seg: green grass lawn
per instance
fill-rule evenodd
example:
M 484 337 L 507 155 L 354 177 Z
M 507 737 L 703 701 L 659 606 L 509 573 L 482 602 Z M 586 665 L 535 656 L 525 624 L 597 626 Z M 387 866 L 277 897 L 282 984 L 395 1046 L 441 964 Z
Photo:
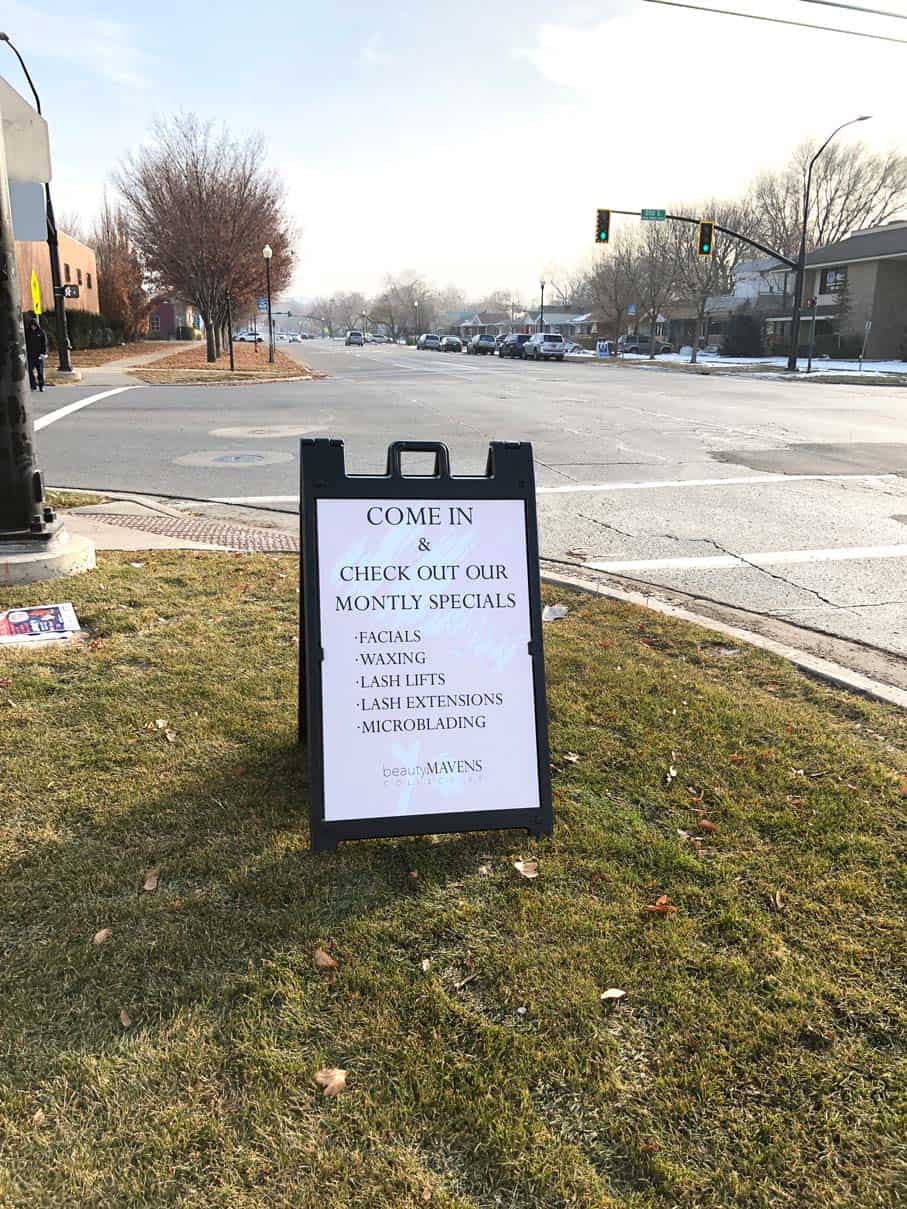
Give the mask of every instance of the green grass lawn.
M 889 1206 L 905 1194 L 904 818 L 907 793 L 904 715 L 809 681 L 771 657 L 666 618 L 586 596 L 565 596 L 570 616 L 546 627 L 556 829 L 543 843 L 516 833 L 350 844 L 318 858 L 307 851 L 305 768 L 295 744 L 296 560 L 180 553 L 103 558 L 98 571 L 54 587 L 0 592 L 0 605 L 71 598 L 92 640 L 85 645 L 0 655 L 0 1206 L 169 1206 L 488 1209 L 499 1207 Z M 324 1066 L 348 1070 L 346 1092 L 327 1098 L 313 1077 Z M 512 861 L 538 858 L 538 878 L 521 878 Z M 316 947 L 335 958 L 336 970 L 315 970 Z M 645 912 L 663 894 L 677 913 Z M 627 991 L 622 1002 L 600 1001 L 608 987 Z M 142 889 L 151 868 L 160 868 L 156 890 Z

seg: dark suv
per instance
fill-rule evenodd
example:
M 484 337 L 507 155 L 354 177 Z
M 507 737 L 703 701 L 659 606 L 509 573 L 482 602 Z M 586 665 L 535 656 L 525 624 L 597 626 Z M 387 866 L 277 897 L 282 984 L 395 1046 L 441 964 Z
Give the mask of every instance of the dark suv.
M 498 350 L 501 357 L 511 357 L 525 359 L 524 346 L 530 337 L 528 333 L 509 334 L 503 340 Z

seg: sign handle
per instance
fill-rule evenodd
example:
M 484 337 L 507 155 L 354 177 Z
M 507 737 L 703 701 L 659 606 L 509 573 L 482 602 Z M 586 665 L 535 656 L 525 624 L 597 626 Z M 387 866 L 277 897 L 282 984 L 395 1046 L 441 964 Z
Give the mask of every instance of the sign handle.
M 438 442 L 406 441 L 398 441 L 389 445 L 388 452 L 387 474 L 392 477 L 400 478 L 404 477 L 401 468 L 401 452 L 412 452 L 435 453 L 435 466 L 432 476 L 415 476 L 419 477 L 450 478 L 450 461 L 448 448 L 445 444 Z

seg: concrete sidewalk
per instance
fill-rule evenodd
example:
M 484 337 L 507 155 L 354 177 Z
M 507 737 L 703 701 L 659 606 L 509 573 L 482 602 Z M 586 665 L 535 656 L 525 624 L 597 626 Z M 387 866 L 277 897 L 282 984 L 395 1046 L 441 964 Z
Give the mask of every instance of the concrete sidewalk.
M 299 550 L 296 534 L 280 528 L 255 527 L 236 520 L 188 514 L 151 498 L 133 496 L 118 498 L 109 502 L 68 510 L 63 513 L 66 527 L 70 533 L 91 539 L 97 551 L 201 550 L 239 551 L 269 553 L 294 553 Z
M 131 369 L 148 365 L 179 352 L 191 342 L 173 341 L 165 348 L 143 353 L 138 352 L 124 356 L 95 367 L 84 367 L 79 370 L 83 384 L 94 386 L 117 386 L 138 384 L 140 380 L 129 373 Z M 136 347 L 141 348 L 140 342 Z

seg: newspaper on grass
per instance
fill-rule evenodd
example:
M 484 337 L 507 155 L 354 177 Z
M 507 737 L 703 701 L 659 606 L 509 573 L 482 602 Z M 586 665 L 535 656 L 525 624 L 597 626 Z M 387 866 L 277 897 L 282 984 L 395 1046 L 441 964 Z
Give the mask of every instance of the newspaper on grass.
M 81 633 L 81 628 L 72 603 L 65 603 L 17 608 L 0 612 L 0 645 L 33 645 L 41 642 L 66 640 Z

